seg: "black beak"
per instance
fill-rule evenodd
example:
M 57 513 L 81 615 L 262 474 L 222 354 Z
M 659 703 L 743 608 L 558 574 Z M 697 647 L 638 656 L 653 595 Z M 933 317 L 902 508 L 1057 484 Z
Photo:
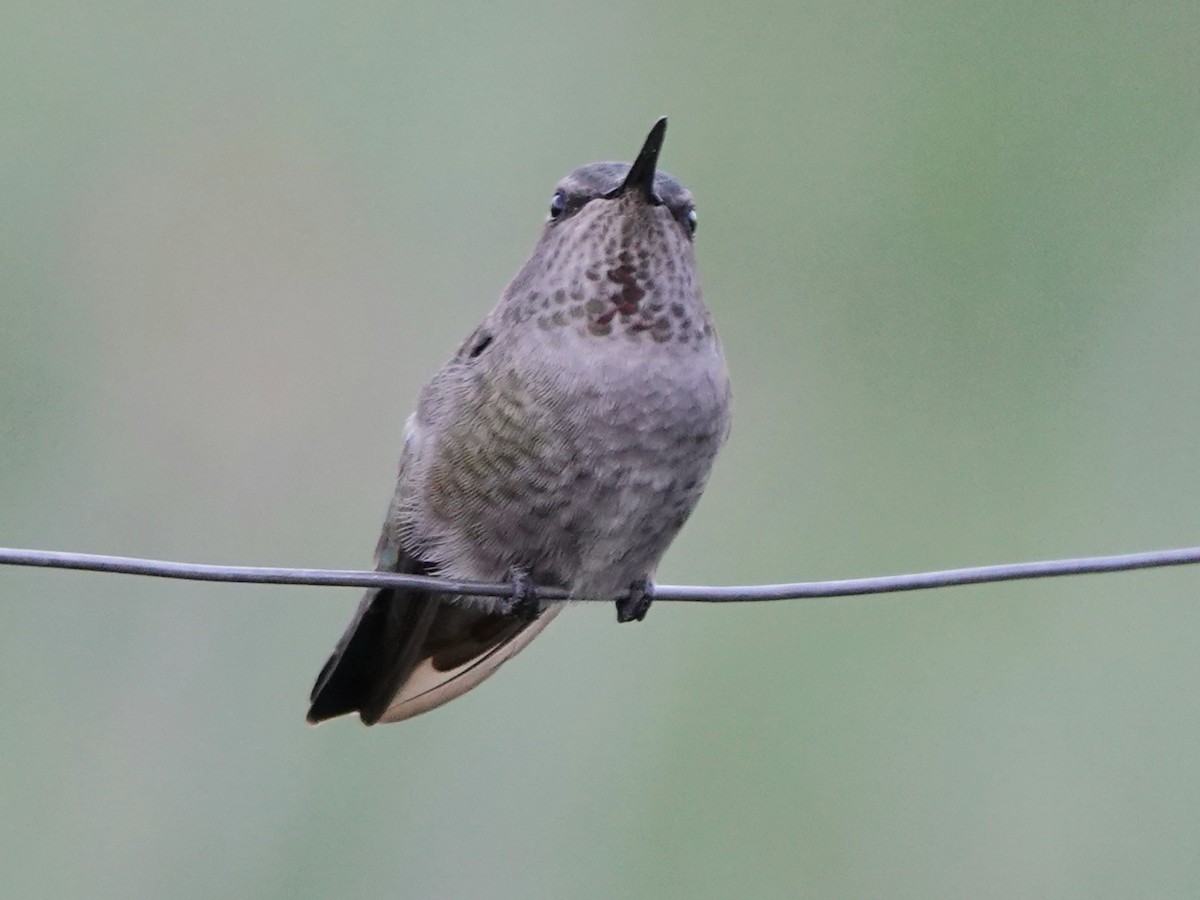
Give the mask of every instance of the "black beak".
M 623 183 L 614 194 L 618 195 L 631 190 L 638 190 L 647 201 L 655 205 L 661 203 L 653 188 L 658 156 L 662 147 L 668 119 L 664 117 L 658 120 L 650 131 L 637 157 L 631 166 Z

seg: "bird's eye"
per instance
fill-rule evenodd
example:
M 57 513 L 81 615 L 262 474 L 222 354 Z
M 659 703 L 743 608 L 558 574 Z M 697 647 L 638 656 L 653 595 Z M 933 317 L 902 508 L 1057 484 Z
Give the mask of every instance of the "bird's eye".
M 686 217 L 686 221 L 689 233 L 694 235 L 697 227 L 697 221 L 698 221 L 696 209 L 693 207 L 688 210 Z
M 553 220 L 559 219 L 566 210 L 567 202 L 566 195 L 562 190 L 558 190 L 553 194 L 550 204 L 549 210 L 550 218 Z

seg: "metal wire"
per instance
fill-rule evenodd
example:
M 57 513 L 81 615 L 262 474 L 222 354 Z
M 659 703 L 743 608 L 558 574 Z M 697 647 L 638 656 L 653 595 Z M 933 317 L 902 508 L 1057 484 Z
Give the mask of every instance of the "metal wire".
M 1200 546 L 1129 554 L 1006 564 L 844 580 L 740 586 L 696 586 L 656 585 L 654 592 L 655 601 L 740 602 L 838 597 L 897 592 L 1028 579 L 1125 571 L 1200 563 Z M 407 587 L 435 593 L 501 597 L 512 594 L 512 585 L 505 583 L 474 583 L 422 576 L 366 571 L 208 565 L 78 553 L 0 547 L 0 565 L 69 569 L 200 581 L 359 587 Z M 537 587 L 539 599 L 565 600 L 568 594 L 559 588 Z

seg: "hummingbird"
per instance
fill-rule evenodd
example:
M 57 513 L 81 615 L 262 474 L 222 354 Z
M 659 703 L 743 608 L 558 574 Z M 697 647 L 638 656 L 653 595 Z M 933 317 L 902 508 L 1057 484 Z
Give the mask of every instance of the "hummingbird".
M 366 725 L 404 720 L 447 702 L 476 686 L 529 643 L 561 611 L 563 603 L 538 600 L 535 586 L 563 587 L 572 599 L 615 600 L 618 622 L 643 620 L 652 601 L 655 568 L 700 498 L 731 422 L 731 392 L 723 351 L 698 283 L 693 247 L 698 216 L 691 192 L 657 166 L 668 122 L 663 117 L 652 127 L 633 163 L 598 162 L 574 170 L 555 187 L 549 213 L 532 254 L 483 321 L 420 393 L 416 410 L 406 422 L 397 485 L 375 553 L 376 570 L 512 584 L 511 596 L 496 598 L 437 595 L 404 587 L 369 589 L 310 693 L 309 723 L 356 712 Z

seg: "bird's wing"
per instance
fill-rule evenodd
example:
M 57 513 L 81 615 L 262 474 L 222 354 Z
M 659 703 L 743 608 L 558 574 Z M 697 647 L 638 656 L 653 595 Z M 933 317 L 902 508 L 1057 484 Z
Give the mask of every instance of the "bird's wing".
M 479 684 L 535 637 L 557 613 L 561 604 L 549 604 L 531 621 L 478 607 L 456 598 L 401 588 L 370 589 L 362 599 L 354 617 L 319 676 L 311 694 L 308 720 L 313 723 L 357 711 L 365 724 L 398 721 L 443 704 Z M 423 482 L 417 474 L 435 446 L 429 436 L 447 431 L 444 425 L 488 407 L 477 398 L 478 384 L 465 361 L 475 356 L 471 348 L 491 341 L 484 324 L 456 355 L 423 389 L 416 412 L 407 422 L 396 493 L 376 551 L 376 569 L 411 574 L 430 574 L 434 566 L 404 547 L 403 510 Z M 481 426 L 479 440 L 490 440 L 486 427 Z

